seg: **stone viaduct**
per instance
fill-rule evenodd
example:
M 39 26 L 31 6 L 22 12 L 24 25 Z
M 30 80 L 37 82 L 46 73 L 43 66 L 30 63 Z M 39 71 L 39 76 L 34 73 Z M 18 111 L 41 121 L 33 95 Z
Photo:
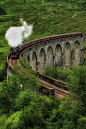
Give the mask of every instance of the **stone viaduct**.
M 74 54 L 75 52 L 74 57 L 74 65 L 76 66 L 80 64 L 80 63 L 84 61 L 84 50 L 83 48 L 84 42 L 86 39 L 86 35 L 83 35 L 83 32 L 82 35 L 78 34 L 82 32 L 77 32 L 76 33 L 74 33 L 58 35 L 59 37 L 60 35 L 60 38 L 52 40 L 44 41 L 40 43 L 32 45 L 31 47 L 28 47 L 22 51 L 22 56 L 25 56 L 27 61 L 30 62 L 31 65 L 33 69 L 39 71 L 40 73 L 43 72 L 44 67 L 47 66 L 60 66 L 60 67 L 64 65 L 64 66 L 68 68 L 72 68 L 73 64 L 73 43 L 75 47 Z M 52 36 L 50 36 L 48 37 L 53 39 Z M 71 36 L 69 35 L 73 34 L 73 36 Z M 65 49 L 65 53 L 63 52 Z M 56 37 L 57 35 L 55 36 L 53 37 Z M 77 35 L 75 34 L 77 33 Z M 34 41 L 33 39 L 32 41 Z
M 13 75 L 12 70 L 12 66 L 17 64 L 18 59 L 19 61 L 20 56 L 22 56 L 26 57 L 26 61 L 30 62 L 31 65 L 33 69 L 39 71 L 40 78 L 46 82 L 47 82 L 56 86 L 64 89 L 65 86 L 68 85 L 67 83 L 63 82 L 53 79 L 49 78 L 51 77 L 47 77 L 44 75 L 40 73 L 42 73 L 45 66 L 64 66 L 68 68 L 72 68 L 73 64 L 73 46 L 75 46 L 75 56 L 74 65 L 76 66 L 80 64 L 80 63 L 84 61 L 84 48 L 83 50 L 84 43 L 86 39 L 86 35 L 82 35 L 84 34 L 81 32 L 75 32 L 77 33 L 64 34 L 52 36 L 42 38 L 29 41 L 20 46 L 19 47 L 19 52 L 16 54 L 20 54 L 14 59 L 12 59 L 12 53 L 9 53 L 8 57 L 7 55 L 7 60 L 6 64 L 7 68 L 7 81 L 9 75 Z M 41 82 L 42 87 L 45 87 L 42 84 Z M 42 83 L 45 85 L 46 85 L 46 83 Z M 35 90 L 34 93 L 36 93 Z M 64 50 L 65 48 L 65 52 Z

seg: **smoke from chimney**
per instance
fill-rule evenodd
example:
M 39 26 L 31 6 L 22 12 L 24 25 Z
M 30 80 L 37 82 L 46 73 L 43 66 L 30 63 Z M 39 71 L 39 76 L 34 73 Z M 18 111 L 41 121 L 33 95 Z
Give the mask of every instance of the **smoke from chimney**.
M 20 18 L 20 23 L 23 25 L 20 27 L 11 27 L 6 31 L 5 38 L 8 40 L 8 44 L 13 47 L 15 47 L 19 45 L 23 45 L 22 44 L 23 39 L 25 39 L 29 37 L 32 33 L 33 25 L 29 25 L 24 21 L 21 19 Z

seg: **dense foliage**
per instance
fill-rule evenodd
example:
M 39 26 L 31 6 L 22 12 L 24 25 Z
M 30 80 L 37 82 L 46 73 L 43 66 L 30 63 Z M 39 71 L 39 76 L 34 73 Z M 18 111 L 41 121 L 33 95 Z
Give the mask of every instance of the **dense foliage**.
M 64 68 L 47 67 L 45 73 L 49 74 L 57 79 L 62 79 L 69 83 L 72 86 L 69 89 L 72 94 L 69 97 L 60 99 L 54 96 L 49 96 L 48 98 L 45 94 L 45 96 L 41 96 L 32 93 L 33 89 L 36 90 L 40 85 L 38 81 L 37 74 L 34 70 L 32 70 L 29 63 L 25 62 L 25 58 L 21 58 L 18 64 L 13 69 L 14 75 L 8 78 L 8 82 L 7 84 L 7 80 L 4 80 L 2 85 L 0 85 L 0 128 L 3 129 L 41 129 L 69 129 L 81 129 L 83 125 L 83 129 L 85 129 L 86 127 L 86 108 L 85 110 L 86 105 L 86 101 L 85 100 L 86 96 L 85 85 L 86 87 L 85 79 L 86 73 L 85 66 L 82 67 L 80 66 L 73 68 L 72 70 Z M 77 95 L 77 97 L 74 96 Z M 22 88 L 21 86 L 22 83 Z
M 72 70 L 62 67 L 61 68 L 57 67 L 52 67 L 54 66 L 50 67 L 48 67 L 50 66 L 46 67 L 44 75 L 45 73 L 46 75 L 56 79 L 59 80 L 65 81 L 65 82 L 69 83 L 70 87 L 68 87 L 69 90 L 73 95 L 77 95 L 79 100 L 80 101 L 82 106 L 86 107 L 86 99 L 85 101 L 86 97 L 86 83 L 85 79 L 86 75 L 86 66 L 81 66 L 73 67 Z M 74 97 L 73 99 L 75 99 L 75 96 Z
M 56 79 L 59 80 L 66 82 L 67 82 L 67 76 L 71 74 L 69 73 L 73 72 L 69 69 L 64 68 L 66 67 L 60 67 L 50 66 L 52 67 L 47 66 L 45 69 L 45 70 L 44 74 L 51 77 Z

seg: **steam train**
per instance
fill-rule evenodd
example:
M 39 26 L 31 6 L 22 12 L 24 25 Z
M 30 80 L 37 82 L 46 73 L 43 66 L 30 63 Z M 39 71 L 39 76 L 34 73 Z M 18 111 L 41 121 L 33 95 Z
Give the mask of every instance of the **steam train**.
M 15 47 L 17 48 L 13 48 L 11 53 L 11 57 L 12 59 L 16 59 L 18 56 L 20 52 L 19 51 L 19 47 Z

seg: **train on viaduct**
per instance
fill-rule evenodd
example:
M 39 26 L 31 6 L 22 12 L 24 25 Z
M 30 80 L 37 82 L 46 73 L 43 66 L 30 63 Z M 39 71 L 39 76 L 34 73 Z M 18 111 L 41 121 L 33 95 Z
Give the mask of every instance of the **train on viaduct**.
M 40 78 L 39 80 L 41 84 L 43 90 L 43 88 L 45 88 L 49 90 L 47 91 L 52 91 L 51 94 L 55 94 L 56 96 L 61 97 L 65 95 L 70 94 L 66 91 L 67 89 L 66 85 L 69 85 L 64 82 L 59 81 L 51 78 L 47 76 L 42 74 L 43 71 L 45 66 L 58 66 L 60 67 L 64 65 L 68 68 L 72 68 L 73 64 L 73 45 L 75 45 L 75 56 L 74 65 L 76 66 L 80 64 L 80 63 L 84 61 L 84 48 L 83 50 L 84 43 L 86 40 L 86 35 L 82 35 L 84 34 L 81 32 L 75 32 L 73 33 L 65 34 L 50 36 L 33 40 L 26 42 L 18 47 L 14 50 L 8 54 L 7 59 L 7 78 L 8 76 L 13 74 L 11 70 L 13 66 L 17 64 L 17 62 L 20 58 L 21 57 L 26 57 L 26 61 L 30 62 L 32 69 L 33 69 L 39 72 L 39 76 Z M 64 57 L 65 55 L 65 60 L 63 59 Z M 65 54 L 64 51 L 64 47 L 65 49 Z

